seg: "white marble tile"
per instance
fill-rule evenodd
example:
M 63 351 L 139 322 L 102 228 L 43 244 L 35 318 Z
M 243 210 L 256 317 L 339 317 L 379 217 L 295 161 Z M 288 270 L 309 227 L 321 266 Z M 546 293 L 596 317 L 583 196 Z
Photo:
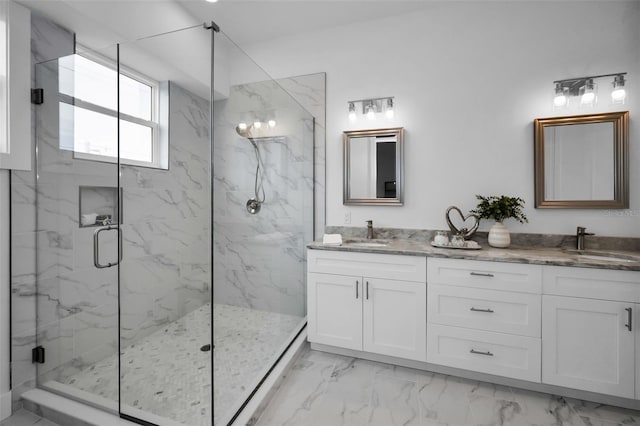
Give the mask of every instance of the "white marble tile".
M 517 389 L 513 393 L 513 400 L 509 401 L 500 399 L 479 397 L 472 406 L 472 410 L 476 419 L 483 424 L 512 425 L 526 424 L 535 425 L 546 425 L 550 424 L 584 426 L 584 423 L 563 397 Z
M 640 411 L 625 409 L 626 408 L 615 407 L 597 403 L 567 398 L 566 400 L 578 415 L 584 420 L 587 425 L 607 424 L 618 424 L 631 425 L 636 424 L 640 425 Z M 588 417 L 588 421 L 583 419 Z
M 474 424 L 469 404 L 469 393 L 471 389 L 468 382 L 449 376 L 445 376 L 434 373 L 430 373 L 420 379 L 418 385 L 418 389 L 420 408 L 420 414 L 422 421 L 428 424 L 455 425 L 467 425 Z
M 36 186 L 32 184 L 23 184 L 13 183 L 11 186 L 11 202 L 12 216 L 11 231 L 13 235 L 28 232 L 33 232 L 36 228 L 36 213 L 35 208 L 36 190 Z M 17 172 L 13 171 L 12 180 Z
M 395 425 L 419 425 L 421 421 L 419 414 L 419 410 L 417 386 L 416 382 L 403 380 L 380 375 L 375 380 L 370 405 L 367 424 L 372 425 L 388 426 Z

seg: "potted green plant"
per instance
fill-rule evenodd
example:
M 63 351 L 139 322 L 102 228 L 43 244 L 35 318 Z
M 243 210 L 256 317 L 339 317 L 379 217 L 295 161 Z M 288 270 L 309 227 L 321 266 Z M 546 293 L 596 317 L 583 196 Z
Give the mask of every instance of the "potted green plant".
M 488 239 L 489 244 L 493 247 L 505 248 L 510 246 L 510 235 L 509 230 L 503 222 L 506 219 L 512 218 L 522 223 L 528 222 L 527 216 L 523 213 L 524 201 L 522 198 L 505 196 L 490 196 L 486 197 L 479 195 L 475 195 L 479 202 L 476 209 L 470 211 L 480 219 L 492 219 L 497 222 L 490 228 Z

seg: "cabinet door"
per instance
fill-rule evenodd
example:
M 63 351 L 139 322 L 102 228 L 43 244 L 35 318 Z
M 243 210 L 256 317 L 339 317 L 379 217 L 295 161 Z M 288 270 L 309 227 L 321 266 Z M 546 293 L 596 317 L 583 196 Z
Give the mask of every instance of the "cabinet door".
M 426 361 L 426 283 L 420 283 L 370 278 L 364 277 L 364 285 L 363 334 L 364 339 L 363 346 L 365 351 L 381 354 L 417 360 Z
M 543 296 L 542 335 L 543 340 L 542 379 L 544 383 L 634 399 L 635 393 L 635 333 L 628 329 L 629 313 L 626 309 L 633 308 L 634 304 L 626 303 L 558 296 Z
M 308 289 L 307 299 L 308 307 L 308 340 L 312 342 L 356 350 L 362 350 L 362 278 L 358 277 L 313 273 L 308 273 L 307 285 Z

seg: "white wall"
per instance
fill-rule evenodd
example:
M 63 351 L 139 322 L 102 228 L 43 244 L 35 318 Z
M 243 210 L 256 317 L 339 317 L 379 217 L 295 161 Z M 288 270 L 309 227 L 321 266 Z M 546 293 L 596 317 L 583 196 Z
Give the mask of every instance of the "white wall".
M 10 252 L 9 247 L 10 240 L 9 207 L 9 193 L 10 189 L 9 180 L 9 171 L 5 170 L 0 170 L 0 421 L 11 414 L 10 373 L 10 320 L 9 310 L 10 304 L 10 293 L 9 256 Z
M 464 211 L 475 208 L 475 194 L 503 194 L 524 197 L 530 223 L 523 226 L 511 220 L 508 224 L 514 232 L 574 233 L 576 225 L 583 225 L 599 235 L 630 236 L 640 237 L 640 148 L 637 139 L 640 134 L 640 121 L 636 116 L 640 111 L 640 2 L 454 2 L 430 2 L 425 11 L 245 46 L 245 50 L 275 78 L 327 71 L 327 225 L 343 225 L 344 214 L 350 211 L 353 226 L 364 226 L 365 219 L 374 219 L 374 226 L 416 228 L 445 228 L 444 211 L 450 205 L 457 205 Z M 630 102 L 621 109 L 602 102 L 592 111 L 629 110 L 631 116 L 630 209 L 614 211 L 596 210 L 534 210 L 533 119 L 557 115 L 552 109 L 552 81 L 558 79 L 628 71 Z M 383 119 L 374 125 L 360 121 L 360 127 L 404 126 L 406 130 L 406 190 L 404 207 L 342 206 L 342 131 L 355 128 L 348 121 L 347 100 L 394 95 L 397 113 L 393 122 Z M 565 114 L 582 114 L 590 111 L 570 109 Z M 490 222 L 484 220 L 481 229 L 488 229 Z M 605 100 L 609 96 L 604 90 L 599 97 Z

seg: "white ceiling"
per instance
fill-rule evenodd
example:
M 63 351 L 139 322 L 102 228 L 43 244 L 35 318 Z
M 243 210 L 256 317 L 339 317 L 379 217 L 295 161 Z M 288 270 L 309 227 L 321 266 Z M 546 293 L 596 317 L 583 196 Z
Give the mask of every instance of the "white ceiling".
M 76 33 L 79 41 L 96 48 L 212 21 L 216 22 L 227 35 L 240 45 L 298 34 L 302 32 L 311 31 L 407 13 L 428 7 L 431 1 L 381 0 L 289 0 L 285 1 L 273 0 L 220 0 L 216 3 L 209 3 L 203 0 L 18 0 L 24 5 L 40 12 Z
M 283 37 L 289 37 L 308 31 L 313 31 L 400 14 L 409 13 L 434 4 L 428 0 L 376 0 L 363 1 L 353 0 L 263 0 L 259 1 L 237 0 L 220 0 L 216 3 L 209 3 L 203 0 L 17 0 L 24 5 L 51 19 L 76 34 L 77 43 L 91 49 L 100 50 L 118 43 L 124 43 L 120 50 L 123 63 L 157 80 L 171 80 L 204 97 L 208 97 L 210 82 L 209 35 L 199 27 L 205 22 L 214 21 L 230 38 L 241 46 L 256 42 Z M 192 26 L 199 26 L 196 30 L 185 31 L 180 34 L 132 43 L 126 43 L 146 37 Z M 218 90 L 216 98 L 224 97 L 224 90 Z

